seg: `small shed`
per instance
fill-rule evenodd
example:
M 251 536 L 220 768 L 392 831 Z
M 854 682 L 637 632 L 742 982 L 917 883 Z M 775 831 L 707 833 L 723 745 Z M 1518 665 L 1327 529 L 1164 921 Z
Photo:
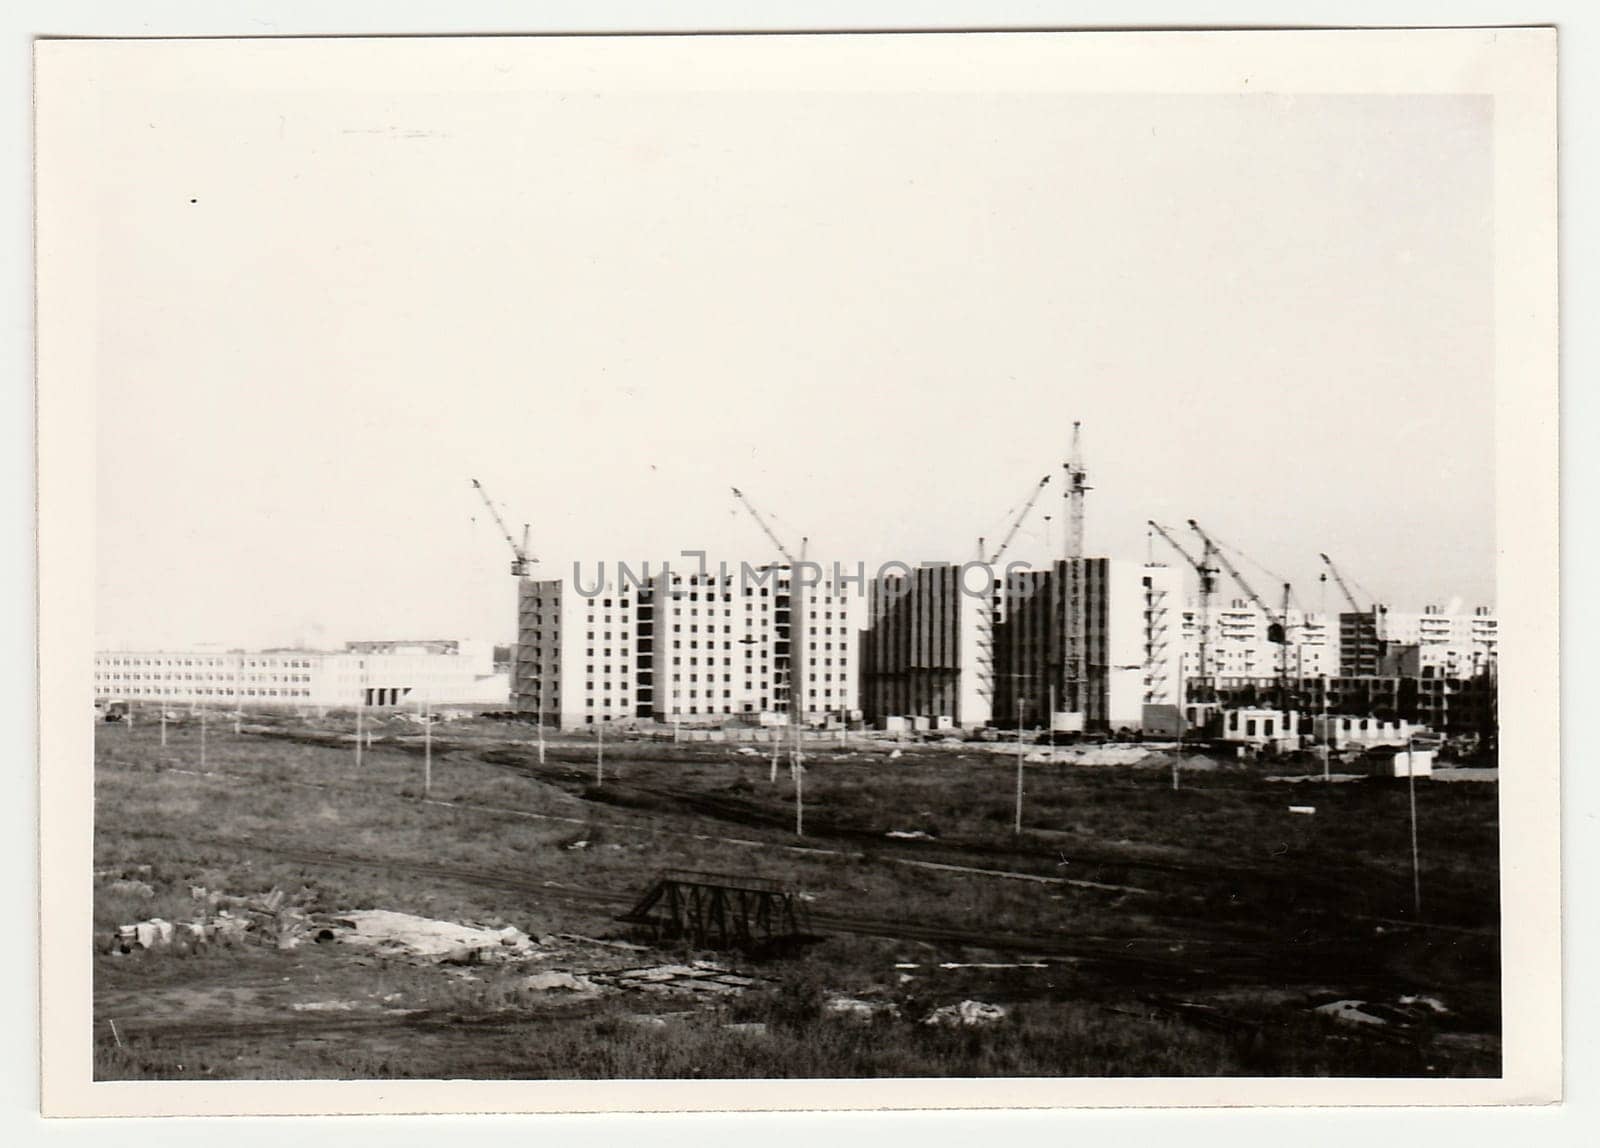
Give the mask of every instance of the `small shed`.
M 1367 751 L 1359 760 L 1360 767 L 1368 776 L 1393 778 L 1420 777 L 1431 777 L 1436 753 L 1433 749 L 1414 748 L 1409 750 L 1401 749 L 1382 748 Z

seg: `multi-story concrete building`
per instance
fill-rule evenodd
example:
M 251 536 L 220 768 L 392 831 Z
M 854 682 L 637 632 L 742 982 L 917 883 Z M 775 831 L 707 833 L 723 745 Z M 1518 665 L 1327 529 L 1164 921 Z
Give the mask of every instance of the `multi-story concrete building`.
M 1386 673 L 1386 660 L 1398 647 L 1417 647 L 1417 670 L 1431 670 L 1436 675 L 1466 679 L 1491 671 L 1498 654 L 1498 620 L 1491 607 L 1479 606 L 1470 614 L 1453 613 L 1432 604 L 1419 613 L 1392 610 L 1379 606 L 1370 611 L 1340 613 L 1340 675 L 1347 677 L 1379 675 Z
M 1016 569 L 984 586 L 990 574 L 952 564 L 929 564 L 908 573 L 882 576 L 869 585 L 868 627 L 862 638 L 862 699 L 867 718 L 877 724 L 896 717 L 925 718 L 970 728 L 988 724 L 1037 726 L 1056 723 L 1056 715 L 1078 714 L 1086 729 L 1140 728 L 1146 703 L 1176 705 L 1181 693 L 1181 652 L 1174 638 L 1180 582 L 1169 568 L 1090 558 L 1039 569 Z M 1074 658 L 1069 620 L 1074 602 L 1081 613 L 1077 631 L 1081 649 Z
M 1059 714 L 1081 714 L 1083 729 L 1140 729 L 1143 722 L 1147 679 L 1168 680 L 1181 674 L 1177 651 L 1168 646 L 1159 659 L 1155 655 L 1153 619 L 1171 620 L 1164 611 L 1149 612 L 1149 580 L 1165 583 L 1166 569 L 1101 558 L 1056 561 L 1049 569 L 1012 572 L 1006 579 L 1006 617 L 995 629 L 995 722 L 1030 725 L 1056 725 Z M 1069 621 L 1075 598 L 1082 617 L 1078 627 L 1081 648 L 1074 657 Z
M 1181 571 L 1165 565 L 1147 564 L 1142 568 L 1142 580 L 1145 596 L 1145 612 L 1144 625 L 1146 638 L 1143 677 L 1143 705 L 1179 707 L 1184 701 L 1185 653 L 1183 642 L 1183 577 Z
M 861 703 L 868 720 L 877 724 L 894 715 L 949 719 L 952 724 L 971 729 L 988 724 L 992 716 L 994 623 L 1004 606 L 987 571 L 970 571 L 973 582 L 965 592 L 960 583 L 964 568 L 951 563 L 929 563 L 913 570 L 883 575 L 869 582 L 865 631 L 861 634 L 859 666 Z
M 1278 614 L 1264 611 L 1252 602 L 1236 598 L 1227 605 L 1211 607 L 1207 634 L 1205 617 L 1197 605 L 1183 611 L 1183 672 L 1187 681 L 1207 680 L 1213 688 L 1222 689 L 1279 675 L 1281 671 L 1290 677 L 1313 677 L 1339 673 L 1339 636 L 1325 614 L 1289 609 L 1282 643 L 1272 641 L 1270 630 L 1282 621 Z M 1202 645 L 1206 646 L 1206 667 L 1200 663 Z
M 94 656 L 94 686 L 96 701 L 120 700 L 236 707 L 299 707 L 408 706 L 416 704 L 504 706 L 510 685 L 506 674 L 494 672 L 491 642 L 443 641 L 355 642 L 338 651 L 279 649 L 253 651 L 210 648 L 158 651 L 101 651 Z
M 633 718 L 690 724 L 781 723 L 792 713 L 791 689 L 797 689 L 804 721 L 815 725 L 857 716 L 856 660 L 857 601 L 829 577 L 801 592 L 804 617 L 797 620 L 790 568 L 769 563 L 758 567 L 735 566 L 693 573 L 671 571 L 579 590 L 560 580 L 523 580 L 519 592 L 519 637 L 512 698 L 515 706 L 563 729 Z

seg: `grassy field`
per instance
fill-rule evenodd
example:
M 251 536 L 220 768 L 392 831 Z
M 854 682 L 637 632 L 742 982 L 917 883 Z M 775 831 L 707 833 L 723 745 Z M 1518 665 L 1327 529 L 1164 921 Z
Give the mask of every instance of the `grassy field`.
M 594 742 L 553 741 L 541 765 L 525 727 L 472 721 L 439 729 L 426 801 L 419 737 L 388 731 L 357 761 L 336 722 L 243 731 L 210 723 L 202 770 L 197 726 L 124 726 L 96 730 L 96 1069 L 102 1078 L 600 1077 L 918 1075 L 1495 1075 L 1500 1064 L 1496 785 L 1418 783 L 1423 913 L 1413 910 L 1407 794 L 1404 783 L 1284 784 L 1241 766 L 1184 769 L 1176 792 L 1166 769 L 1029 765 L 1023 834 L 1012 833 L 1014 759 L 968 747 L 839 746 L 808 755 L 804 839 L 794 837 L 794 790 L 785 770 L 773 785 L 767 759 L 714 743 L 608 742 L 603 783 L 597 784 Z M 526 989 L 527 967 L 460 969 L 333 944 L 282 950 L 251 943 L 107 953 L 116 926 L 154 917 L 183 922 L 197 915 L 192 886 L 250 896 L 281 888 L 324 914 L 375 907 L 521 930 L 544 939 L 542 967 L 589 973 L 632 961 L 710 957 L 760 978 L 755 989 L 709 1002 L 623 992 L 566 996 Z M 796 958 L 758 964 L 731 954 L 636 954 L 556 937 L 628 938 L 616 917 L 663 867 L 776 877 L 802 889 L 824 940 Z M 1419 995 L 1441 1003 L 1379 1024 L 1343 1024 L 1313 1010 L 1334 1000 L 1370 1001 L 1377 1012 Z M 982 1027 L 926 1024 L 934 1011 L 967 999 L 1001 1005 L 1005 1019 Z M 841 996 L 872 1007 L 838 1012 Z

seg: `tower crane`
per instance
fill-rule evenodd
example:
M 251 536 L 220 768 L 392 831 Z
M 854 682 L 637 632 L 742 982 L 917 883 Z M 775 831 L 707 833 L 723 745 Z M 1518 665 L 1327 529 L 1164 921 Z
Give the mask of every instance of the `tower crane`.
M 1065 540 L 1065 554 L 1068 559 L 1082 558 L 1084 550 L 1084 506 L 1086 493 L 1092 489 L 1087 482 L 1087 471 L 1082 457 L 1081 436 L 1081 424 L 1075 420 L 1073 424 L 1070 458 L 1064 465 L 1067 476 L 1067 488 L 1065 495 L 1068 505 L 1067 526 Z
M 1064 543 L 1064 570 L 1067 581 L 1065 600 L 1067 613 L 1066 646 L 1063 670 L 1063 695 L 1068 712 L 1085 711 L 1084 636 L 1085 630 L 1083 578 L 1085 497 L 1090 488 L 1082 453 L 1081 422 L 1073 421 L 1070 454 L 1065 464 L 1067 515 Z
M 1282 582 L 1283 595 L 1281 612 L 1276 614 L 1227 556 L 1227 549 L 1233 549 L 1243 557 L 1242 553 L 1231 547 L 1226 547 L 1208 535 L 1191 518 L 1188 525 L 1210 545 L 1220 563 L 1249 599 L 1268 620 L 1267 641 L 1280 646 L 1278 662 L 1278 696 L 1280 708 L 1288 709 L 1287 660 L 1290 600 L 1292 593 L 1291 583 Z
M 1200 696 L 1196 700 L 1204 702 L 1211 700 L 1205 686 L 1210 676 L 1210 618 L 1212 597 L 1215 591 L 1217 568 L 1212 565 L 1213 548 L 1208 538 L 1201 558 L 1195 557 L 1178 541 L 1168 529 L 1150 519 L 1146 523 L 1196 571 L 1198 582 L 1200 634 L 1199 667 Z
M 1354 613 L 1377 613 L 1381 608 L 1372 597 L 1363 590 L 1371 603 L 1367 608 L 1361 607 L 1345 578 L 1333 561 L 1326 553 L 1320 553 L 1320 557 Z
M 528 554 L 529 537 L 529 525 L 524 523 L 522 541 L 520 545 L 515 541 L 497 508 L 480 482 L 473 477 L 471 484 L 481 498 L 513 553 L 513 560 L 510 565 L 510 571 L 513 576 L 521 578 L 528 575 L 531 567 L 537 560 Z
M 790 592 L 791 600 L 790 649 L 788 668 L 791 736 L 791 760 L 797 788 L 796 815 L 797 836 L 801 834 L 803 807 L 799 797 L 802 772 L 802 758 L 800 744 L 800 729 L 802 718 L 801 696 L 803 688 L 802 666 L 806 635 L 804 591 L 799 565 L 804 562 L 809 542 L 807 537 L 802 538 L 799 563 L 746 495 L 738 487 L 731 487 L 732 493 L 758 525 L 789 566 L 791 574 Z
M 732 492 L 761 529 L 787 563 L 793 566 L 796 562 L 788 550 L 764 518 L 738 487 L 732 487 Z
M 1203 541 L 1221 564 L 1224 569 L 1245 594 L 1248 600 L 1270 619 L 1274 613 L 1229 558 L 1222 544 L 1206 533 L 1195 520 L 1190 519 L 1187 524 Z M 1283 636 L 1281 627 L 1276 637 L 1270 639 L 1275 642 L 1282 642 Z
M 1050 481 L 1051 475 L 1047 474 L 1042 477 L 1026 499 L 1013 523 L 996 550 L 987 560 L 988 565 L 992 566 L 997 563 L 1009 547 L 1044 488 Z
M 1362 587 L 1358 586 L 1371 605 L 1364 609 L 1360 606 L 1346 578 L 1332 560 L 1326 553 L 1320 553 L 1320 557 L 1355 615 L 1370 614 L 1372 621 L 1372 632 L 1380 660 L 1386 654 L 1387 642 L 1383 624 L 1380 620 L 1387 609 Z

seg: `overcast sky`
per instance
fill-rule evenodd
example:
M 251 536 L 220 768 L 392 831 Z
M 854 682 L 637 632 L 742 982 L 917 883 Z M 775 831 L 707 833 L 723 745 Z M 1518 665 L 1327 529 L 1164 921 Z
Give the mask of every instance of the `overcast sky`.
M 398 636 L 514 637 L 510 556 L 468 483 L 481 478 L 552 574 L 603 559 L 658 563 L 685 548 L 766 560 L 771 547 L 728 494 L 735 484 L 816 555 L 854 560 L 968 559 L 1067 452 L 1072 419 L 1084 422 L 1090 553 L 1142 560 L 1149 517 L 1180 527 L 1190 516 L 1293 582 L 1303 603 L 1320 607 L 1321 550 L 1394 608 L 1494 601 L 1490 102 L 1470 97 L 779 95 L 227 94 L 151 90 L 108 102 L 100 218 L 97 629 L 104 644 L 279 643 Z M 1040 559 L 1062 542 L 1057 482 L 1010 555 Z M 1275 579 L 1245 567 L 1270 598 Z

